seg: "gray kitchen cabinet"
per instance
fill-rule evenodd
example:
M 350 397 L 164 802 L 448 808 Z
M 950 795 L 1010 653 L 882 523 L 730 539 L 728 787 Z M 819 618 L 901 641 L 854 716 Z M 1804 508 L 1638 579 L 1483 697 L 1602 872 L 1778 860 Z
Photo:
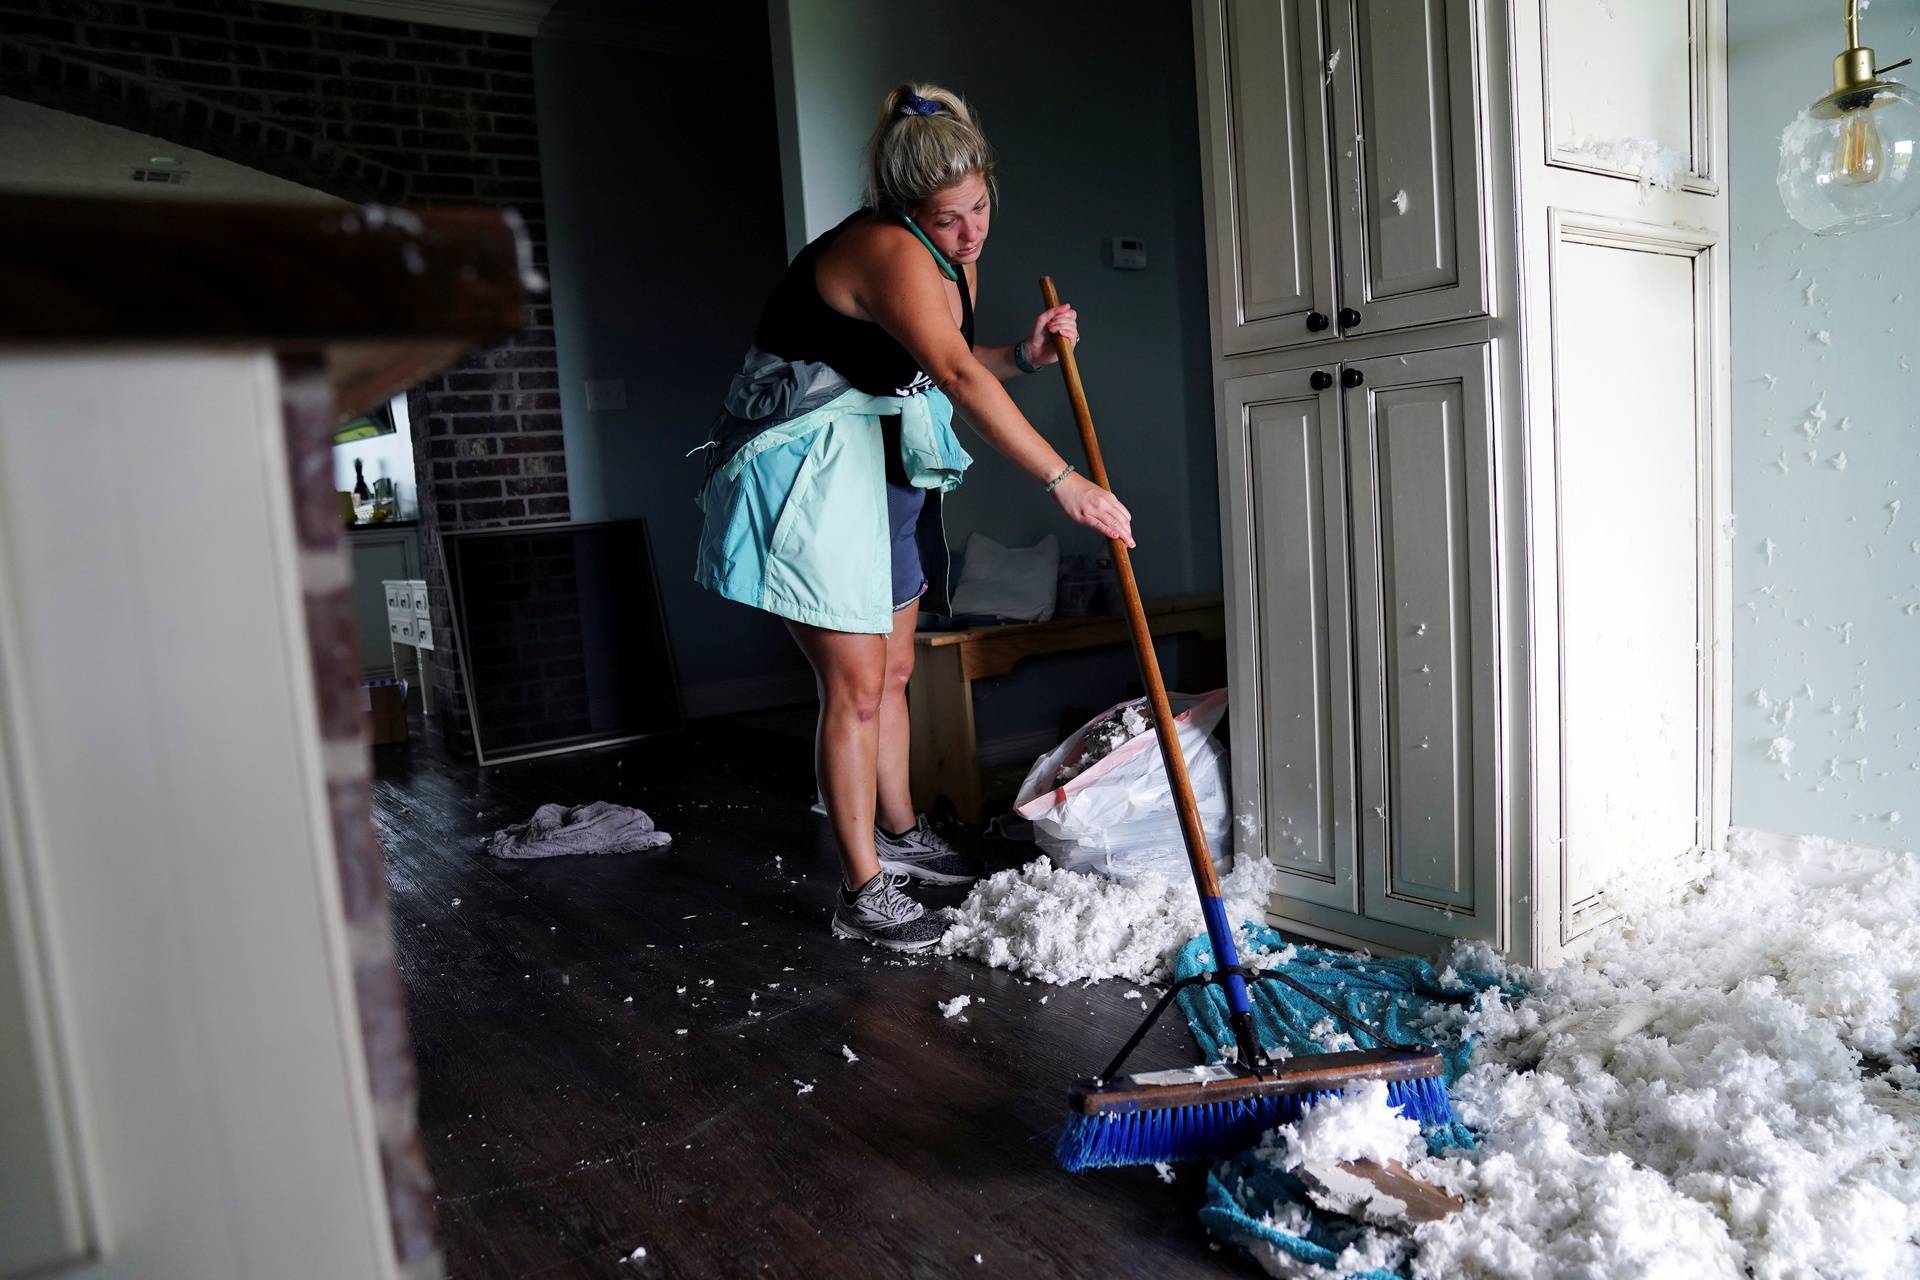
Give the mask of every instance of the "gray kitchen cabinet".
M 1213 0 L 1203 5 L 1199 75 L 1204 79 L 1208 211 L 1214 275 L 1221 285 L 1215 299 L 1218 328 L 1226 351 L 1236 354 L 1332 339 L 1336 283 L 1333 249 L 1329 114 L 1324 87 L 1325 25 L 1318 3 Z
M 396 656 L 389 629 L 389 603 L 384 590 L 385 581 L 415 579 L 421 576 L 418 529 L 411 525 L 374 524 L 350 527 L 346 537 L 351 557 L 354 611 L 358 631 L 363 675 L 370 677 L 406 674 L 396 670 Z
M 1227 585 L 1229 618 L 1237 621 L 1231 683 L 1264 731 L 1233 753 L 1236 810 L 1254 818 L 1267 857 L 1286 873 L 1284 891 L 1291 899 L 1433 934 L 1488 937 L 1497 887 L 1492 685 L 1494 648 L 1489 515 L 1491 507 L 1488 353 L 1482 346 L 1242 376 L 1225 383 L 1221 459 L 1229 542 Z
M 1357 0 L 1336 6 L 1329 71 L 1334 122 L 1340 277 L 1336 327 L 1345 335 L 1378 332 L 1485 314 L 1488 302 L 1483 277 L 1480 132 L 1476 90 L 1478 5 L 1461 0 Z
M 1330 373 L 1300 369 L 1229 380 L 1220 450 L 1229 544 L 1225 590 L 1229 618 L 1236 620 L 1230 679 L 1238 707 L 1251 700 L 1258 713 L 1247 717 L 1272 730 L 1232 755 L 1234 794 L 1260 800 L 1237 809 L 1262 814 L 1267 856 L 1286 871 L 1290 895 L 1345 912 L 1359 910 L 1355 860 L 1355 768 L 1347 482 L 1341 396 Z
M 1238 356 L 1485 313 L 1479 137 L 1473 110 L 1478 33 L 1473 4 L 1431 0 L 1361 0 L 1324 9 L 1319 0 L 1200 0 L 1199 71 L 1204 93 L 1209 227 L 1219 291 L 1215 300 L 1223 353 Z
M 1350 363 L 1341 372 L 1350 472 L 1361 856 L 1366 866 L 1362 912 L 1374 919 L 1445 935 L 1489 937 L 1497 884 L 1494 707 L 1491 449 L 1488 350 L 1481 345 Z
M 1648 0 L 1632 7 L 1535 0 L 1192 0 L 1210 273 L 1237 853 L 1267 857 L 1282 873 L 1268 909 L 1273 923 L 1329 942 L 1433 953 L 1452 938 L 1483 940 L 1522 963 L 1547 964 L 1582 947 L 1612 915 L 1611 880 L 1682 877 L 1728 835 L 1730 663 L 1728 480 L 1724 0 Z

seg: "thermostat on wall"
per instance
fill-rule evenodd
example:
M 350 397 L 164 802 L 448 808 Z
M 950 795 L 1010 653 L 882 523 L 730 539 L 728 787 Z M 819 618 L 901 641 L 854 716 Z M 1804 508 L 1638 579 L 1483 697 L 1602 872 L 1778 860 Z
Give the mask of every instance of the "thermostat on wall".
M 1107 243 L 1107 265 L 1118 270 L 1141 270 L 1146 268 L 1147 260 L 1144 240 L 1136 237 L 1114 236 Z

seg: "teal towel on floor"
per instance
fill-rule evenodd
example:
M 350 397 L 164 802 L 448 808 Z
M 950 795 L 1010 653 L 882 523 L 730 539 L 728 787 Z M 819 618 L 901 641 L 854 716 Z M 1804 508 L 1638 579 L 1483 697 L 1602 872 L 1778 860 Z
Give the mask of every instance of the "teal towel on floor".
M 1450 1085 L 1468 1067 L 1473 1046 L 1466 1036 L 1439 1037 L 1423 1020 L 1436 1005 L 1463 1006 L 1500 982 L 1490 974 L 1455 971 L 1453 983 L 1444 986 L 1431 963 L 1415 958 L 1378 959 L 1299 945 L 1292 960 L 1274 968 L 1321 996 L 1363 1026 L 1380 1029 L 1387 1039 L 1402 1044 L 1430 1043 L 1442 1053 L 1444 1078 Z M 1298 1183 L 1248 1151 L 1220 1164 L 1209 1176 L 1207 1203 L 1200 1214 L 1212 1234 L 1243 1246 L 1262 1242 L 1309 1263 L 1338 1272 L 1340 1252 L 1358 1233 L 1351 1222 L 1312 1209 Z M 1335 1034 L 1348 1032 L 1322 1006 L 1278 982 L 1250 982 L 1256 1030 L 1261 1044 L 1301 1054 L 1323 1052 L 1327 1047 L 1311 1031 L 1316 1025 L 1332 1021 Z M 1198 1043 L 1216 1061 L 1233 1044 L 1223 990 L 1210 985 L 1185 989 L 1177 997 Z M 1189 941 L 1176 959 L 1175 980 L 1214 970 L 1216 965 L 1206 936 Z M 1242 935 L 1242 959 L 1251 969 L 1254 957 L 1287 946 L 1278 931 L 1249 924 Z M 1426 1132 L 1429 1152 L 1474 1147 L 1472 1133 L 1456 1123 Z M 1305 1207 L 1313 1225 L 1300 1234 L 1273 1225 L 1272 1215 L 1290 1203 Z M 1371 1270 L 1347 1273 L 1368 1280 L 1399 1280 L 1390 1272 Z

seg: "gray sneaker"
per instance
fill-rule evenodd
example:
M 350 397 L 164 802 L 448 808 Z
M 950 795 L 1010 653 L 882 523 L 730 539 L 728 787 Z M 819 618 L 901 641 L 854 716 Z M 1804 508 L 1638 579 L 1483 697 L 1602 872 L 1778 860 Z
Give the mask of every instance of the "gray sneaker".
M 918 815 L 915 827 L 899 836 L 895 836 L 875 827 L 875 846 L 881 868 L 886 871 L 938 884 L 968 884 L 978 878 L 966 861 L 945 839 L 932 829 L 926 815 Z
M 935 945 L 950 925 L 949 912 L 931 912 L 901 891 L 904 877 L 882 871 L 856 893 L 842 885 L 830 927 L 835 937 L 860 939 L 894 951 L 920 951 Z

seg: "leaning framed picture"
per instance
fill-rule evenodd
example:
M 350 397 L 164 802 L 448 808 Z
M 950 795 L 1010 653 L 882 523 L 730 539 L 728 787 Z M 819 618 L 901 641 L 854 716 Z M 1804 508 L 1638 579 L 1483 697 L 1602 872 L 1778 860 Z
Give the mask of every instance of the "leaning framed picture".
M 645 520 L 636 519 L 515 526 L 443 533 L 461 675 L 467 696 L 477 760 L 484 765 L 624 743 L 682 727 L 683 715 Z

